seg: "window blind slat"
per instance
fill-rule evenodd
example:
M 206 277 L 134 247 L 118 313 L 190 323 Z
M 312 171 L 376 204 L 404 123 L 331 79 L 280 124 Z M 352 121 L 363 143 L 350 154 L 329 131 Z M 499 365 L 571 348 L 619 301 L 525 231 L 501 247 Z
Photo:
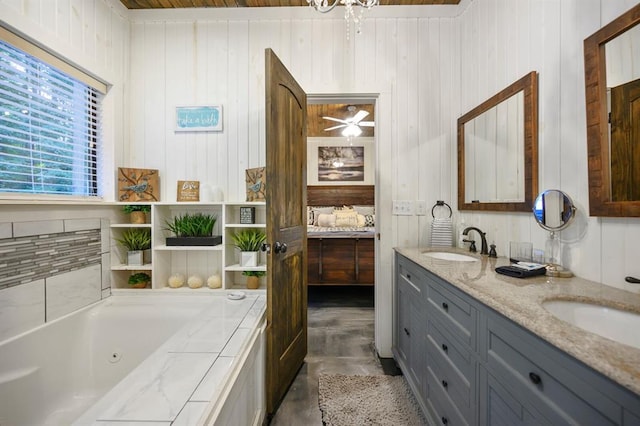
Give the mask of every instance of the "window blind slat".
M 76 195 L 97 195 L 97 173 L 101 128 L 101 107 L 102 95 L 93 88 L 22 52 L 0 40 L 0 192 L 15 192 Z

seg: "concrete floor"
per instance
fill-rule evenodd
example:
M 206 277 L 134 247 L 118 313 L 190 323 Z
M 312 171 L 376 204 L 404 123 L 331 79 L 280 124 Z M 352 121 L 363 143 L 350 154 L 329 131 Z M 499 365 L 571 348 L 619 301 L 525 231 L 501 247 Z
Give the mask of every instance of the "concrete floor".
M 374 321 L 373 288 L 353 287 L 333 287 L 309 287 L 308 322 L 308 352 L 303 365 L 270 424 L 277 426 L 322 426 L 321 413 L 318 406 L 318 378 L 321 373 L 338 374 L 378 375 L 385 373 L 381 364 L 375 353 L 374 342 Z

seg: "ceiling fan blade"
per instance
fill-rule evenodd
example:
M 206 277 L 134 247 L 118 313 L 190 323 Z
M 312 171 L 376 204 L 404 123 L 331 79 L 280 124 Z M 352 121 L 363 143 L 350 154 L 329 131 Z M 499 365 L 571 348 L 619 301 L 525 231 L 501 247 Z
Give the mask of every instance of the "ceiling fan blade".
M 350 121 L 354 123 L 355 124 L 357 124 L 369 114 L 368 112 L 364 110 L 359 110 Z
M 375 123 L 372 121 L 362 121 L 358 123 L 358 126 L 363 127 L 374 127 Z
M 325 116 L 321 118 L 323 118 L 324 119 L 341 123 L 346 124 L 344 125 L 348 124 L 348 122 L 344 120 L 331 117 Z
M 341 124 L 336 126 L 324 129 L 324 131 L 329 131 L 341 128 L 347 127 L 347 124 Z

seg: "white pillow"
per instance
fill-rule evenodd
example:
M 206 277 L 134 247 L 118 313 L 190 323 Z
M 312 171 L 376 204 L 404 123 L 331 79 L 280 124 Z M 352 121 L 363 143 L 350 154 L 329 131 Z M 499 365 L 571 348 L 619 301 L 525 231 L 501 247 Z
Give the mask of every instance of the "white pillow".
M 310 207 L 313 211 L 313 225 L 315 226 L 319 226 L 318 223 L 318 219 L 320 214 L 332 214 L 333 212 L 333 206 L 329 206 L 331 207 Z
M 373 215 L 375 212 L 375 206 L 355 205 L 354 204 L 353 208 L 358 214 L 367 215 Z
M 329 214 L 321 213 L 317 215 L 318 220 L 317 221 L 317 225 L 315 226 L 326 227 L 335 227 L 336 225 L 336 216 L 332 214 Z
M 354 211 L 345 211 L 339 212 L 337 211 L 333 213 L 336 217 L 336 226 L 341 227 L 358 227 L 358 214 Z

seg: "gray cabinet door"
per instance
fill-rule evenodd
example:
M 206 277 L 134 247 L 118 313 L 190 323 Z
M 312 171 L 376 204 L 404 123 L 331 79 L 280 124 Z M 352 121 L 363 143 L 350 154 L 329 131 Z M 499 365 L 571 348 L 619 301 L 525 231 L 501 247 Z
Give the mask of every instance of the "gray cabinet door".
M 424 383 L 424 365 L 426 353 L 424 346 L 426 323 L 424 319 L 424 298 L 422 294 L 425 287 L 423 281 L 424 271 L 419 267 L 406 259 L 399 256 L 397 260 L 396 289 L 396 325 L 394 341 L 394 352 L 403 372 L 419 395 L 415 396 L 423 397 L 425 392 Z
M 480 426 L 514 426 L 537 425 L 535 426 L 550 424 L 538 414 L 526 407 L 508 390 L 504 386 L 482 367 L 480 367 L 479 382 L 480 387 L 479 392 L 481 396 L 480 403 Z
M 513 397 L 536 409 L 550 423 L 555 425 L 572 424 L 601 426 L 622 424 L 622 410 L 620 405 L 611 394 L 605 391 L 606 382 L 594 372 L 581 365 L 573 359 L 500 315 L 487 312 L 487 362 L 486 367 L 495 378 L 500 381 Z

